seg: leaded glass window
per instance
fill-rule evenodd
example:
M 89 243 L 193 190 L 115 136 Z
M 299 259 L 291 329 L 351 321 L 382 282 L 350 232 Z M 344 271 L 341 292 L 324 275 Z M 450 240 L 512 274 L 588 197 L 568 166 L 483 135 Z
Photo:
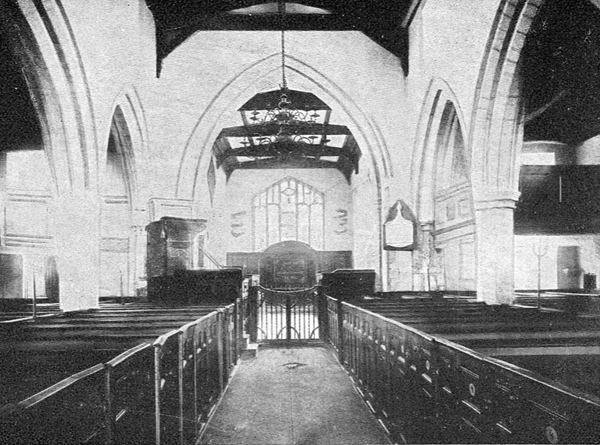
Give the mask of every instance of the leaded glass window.
M 260 251 L 275 243 L 290 240 L 303 242 L 318 250 L 323 250 L 324 242 L 324 203 L 323 194 L 316 189 L 293 178 L 285 178 L 253 197 L 254 251 Z

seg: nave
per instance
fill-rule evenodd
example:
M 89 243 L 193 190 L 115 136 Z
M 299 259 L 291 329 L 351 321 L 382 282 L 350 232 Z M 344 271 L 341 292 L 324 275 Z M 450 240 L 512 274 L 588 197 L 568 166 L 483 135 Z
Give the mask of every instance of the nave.
M 280 445 L 304 444 L 323 445 L 386 445 L 392 443 L 356 390 L 354 384 L 340 365 L 333 349 L 324 344 L 308 346 L 285 346 L 261 348 L 258 354 L 253 358 L 242 360 L 225 394 L 200 441 L 204 445 L 254 444 L 259 445 L 275 444 Z
M 0 0 L 0 307 L 13 306 L 15 318 L 2 323 L 2 435 L 17 443 L 195 443 L 245 351 L 298 341 L 329 343 L 394 443 L 555 443 L 598 442 L 597 281 L 600 263 L 600 0 L 303 0 L 299 2 L 251 0 Z M 317 285 L 317 273 L 370 271 L 371 286 L 363 293 Z M 224 268 L 260 278 L 244 292 L 213 279 L 201 290 L 200 276 Z M 103 324 L 101 313 L 115 309 L 115 318 Z
M 595 312 L 576 313 L 523 307 L 489 307 L 467 296 L 412 293 L 339 294 L 349 283 L 357 284 L 366 271 L 344 272 L 344 281 L 311 289 L 311 298 L 292 298 L 289 291 L 269 291 L 269 300 L 259 297 L 267 292 L 247 278 L 236 302 L 168 306 L 150 302 L 106 303 L 99 310 L 14 323 L 3 334 L 3 347 L 14 351 L 10 365 L 3 367 L 3 379 L 13 386 L 11 394 L 4 394 L 0 418 L 2 433 L 14 443 L 139 443 L 174 444 L 277 443 L 348 443 L 349 433 L 358 443 L 596 443 L 600 438 L 600 429 L 594 420 L 600 413 L 600 400 L 593 366 L 599 355 L 586 346 L 599 336 Z M 272 320 L 284 327 L 275 339 L 256 338 Z M 302 338 L 302 323 L 314 324 L 316 315 L 319 335 Z M 274 318 L 261 317 L 261 312 L 274 312 Z M 351 433 L 356 425 L 366 425 L 357 433 Z M 565 347 L 575 354 L 560 354 Z M 334 288 L 337 298 L 327 295 Z

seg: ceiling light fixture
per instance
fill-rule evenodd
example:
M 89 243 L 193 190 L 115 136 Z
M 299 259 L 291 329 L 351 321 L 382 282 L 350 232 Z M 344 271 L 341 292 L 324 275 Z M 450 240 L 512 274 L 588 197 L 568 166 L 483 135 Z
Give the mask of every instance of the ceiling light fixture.
M 358 163 L 361 156 L 361 151 L 351 132 L 345 125 L 330 125 L 331 108 L 313 93 L 289 89 L 287 81 L 286 48 L 286 2 L 279 0 L 278 7 L 281 30 L 281 82 L 279 89 L 256 94 L 239 109 L 244 126 L 223 128 L 212 147 L 217 167 L 222 167 L 228 178 L 235 169 L 319 168 L 335 168 L 342 172 L 349 182 L 353 172 L 358 173 Z
M 328 140 L 317 134 L 311 134 L 315 131 L 308 131 L 311 125 L 322 125 L 328 123 L 330 110 L 321 100 L 306 100 L 309 93 L 296 92 L 288 89 L 286 73 L 286 52 L 285 39 L 286 17 L 286 5 L 285 1 L 278 1 L 278 7 L 281 29 L 281 82 L 279 92 L 275 99 L 272 94 L 253 104 L 254 108 L 249 109 L 248 104 L 240 110 L 244 124 L 250 128 L 254 126 L 276 126 L 276 132 L 268 135 L 263 132 L 253 140 L 247 138 L 241 143 L 246 146 L 252 146 L 256 144 L 263 146 L 270 146 L 275 143 L 282 145 L 278 149 L 288 153 L 295 143 L 313 144 L 326 144 Z M 295 95 L 300 102 L 301 106 L 294 106 L 292 99 Z

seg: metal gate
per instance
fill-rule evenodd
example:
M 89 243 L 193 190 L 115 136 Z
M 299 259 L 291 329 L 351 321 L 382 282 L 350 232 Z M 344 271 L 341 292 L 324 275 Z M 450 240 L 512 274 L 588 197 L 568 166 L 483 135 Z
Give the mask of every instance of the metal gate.
M 252 322 L 250 328 L 250 334 L 253 341 L 262 342 L 271 342 L 280 341 L 291 342 L 298 341 L 319 340 L 321 335 L 319 321 L 320 317 L 317 288 L 315 287 L 307 289 L 286 291 L 268 289 L 261 286 L 253 287 L 251 306 L 253 306 Z

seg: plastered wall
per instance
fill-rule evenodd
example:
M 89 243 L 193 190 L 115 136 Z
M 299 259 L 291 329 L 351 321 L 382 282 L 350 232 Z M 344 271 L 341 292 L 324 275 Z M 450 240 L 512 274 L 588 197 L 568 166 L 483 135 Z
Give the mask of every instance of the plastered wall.
M 224 260 L 226 252 L 254 252 L 254 226 L 252 205 L 253 197 L 284 178 L 292 178 L 314 188 L 324 194 L 324 246 L 323 250 L 352 250 L 353 238 L 353 209 L 350 188 L 345 178 L 339 171 L 332 169 L 289 169 L 284 170 L 263 170 L 258 174 L 248 171 L 234 171 L 226 186 L 226 191 L 221 202 L 217 203 L 208 228 L 208 247 L 213 255 Z
M 515 236 L 515 289 L 537 289 L 538 283 L 538 271 L 540 275 L 540 288 L 545 289 L 559 289 L 558 275 L 565 272 L 560 270 L 558 260 L 558 248 L 566 246 L 575 246 L 579 248 L 580 258 L 579 287 L 583 287 L 583 274 L 590 273 L 600 277 L 600 241 L 597 235 L 572 235 L 568 236 Z M 539 269 L 538 266 L 538 254 L 539 256 Z

